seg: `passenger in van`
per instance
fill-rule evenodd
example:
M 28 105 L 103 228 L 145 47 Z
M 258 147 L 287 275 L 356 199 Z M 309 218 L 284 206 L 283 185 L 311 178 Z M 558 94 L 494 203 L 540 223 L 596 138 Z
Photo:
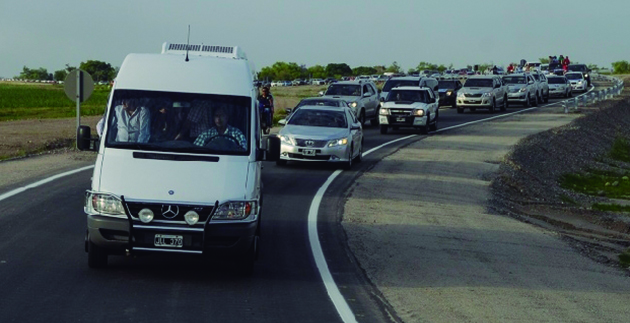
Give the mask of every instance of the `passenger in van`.
M 175 138 L 175 140 L 196 139 L 200 134 L 205 132 L 211 128 L 212 124 L 210 112 L 210 102 L 206 101 L 198 101 L 192 101 L 192 108 L 188 114 L 182 126 L 180 131 Z
M 173 107 L 173 103 L 167 99 L 156 99 L 153 104 L 154 111 L 153 118 L 151 123 L 152 129 L 151 142 L 157 142 L 170 141 L 175 139 L 179 132 L 184 119 L 182 116 L 183 112 L 181 107 L 177 109 Z
M 150 137 L 150 113 L 146 107 L 139 107 L 137 99 L 123 99 L 122 104 L 115 107 L 115 114 L 111 124 L 116 127 L 116 141 L 121 142 L 130 142 L 147 143 Z
M 214 114 L 213 118 L 215 126 L 200 134 L 194 142 L 195 145 L 199 146 L 203 146 L 220 136 L 227 137 L 227 140 L 236 140 L 236 144 L 244 150 L 247 150 L 247 139 L 239 129 L 228 124 L 229 118 L 226 109 L 223 107 L 219 107 L 214 110 Z

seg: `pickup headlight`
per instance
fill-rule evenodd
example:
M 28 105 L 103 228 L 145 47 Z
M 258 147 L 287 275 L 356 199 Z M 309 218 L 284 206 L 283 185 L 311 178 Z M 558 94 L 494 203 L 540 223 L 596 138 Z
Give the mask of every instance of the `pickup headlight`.
M 126 217 L 126 215 L 122 202 L 120 198 L 112 194 L 108 193 L 103 193 L 91 192 L 87 191 L 85 198 L 85 203 L 84 208 L 86 213 L 91 214 L 97 213 L 103 215 L 115 216 L 120 217 Z
M 449 90 L 450 91 L 446 91 L 446 95 L 449 96 L 451 96 L 453 93 L 453 91 Z
M 342 138 L 338 139 L 332 140 L 328 143 L 328 145 L 326 146 L 331 147 L 346 145 L 348 143 L 348 139 L 346 138 Z
M 281 142 L 291 145 L 295 145 L 295 144 L 291 138 L 289 136 L 285 135 L 279 135 L 278 137 L 280 138 Z
M 465 96 L 465 94 L 461 92 L 460 91 L 457 95 L 458 98 L 464 98 Z
M 390 115 L 390 113 L 389 109 L 385 108 L 381 108 L 379 112 L 380 115 Z
M 485 92 L 487 93 L 483 93 L 482 97 L 488 97 L 492 96 L 492 92 Z
M 349 104 L 351 108 L 356 108 L 357 106 L 357 102 L 352 102 Z
M 220 205 L 214 214 L 211 220 L 242 220 L 252 215 L 258 215 L 258 205 L 257 201 L 229 201 Z
M 422 109 L 417 109 L 419 110 L 414 110 L 413 113 L 413 115 L 418 116 L 424 116 L 425 114 L 424 110 Z

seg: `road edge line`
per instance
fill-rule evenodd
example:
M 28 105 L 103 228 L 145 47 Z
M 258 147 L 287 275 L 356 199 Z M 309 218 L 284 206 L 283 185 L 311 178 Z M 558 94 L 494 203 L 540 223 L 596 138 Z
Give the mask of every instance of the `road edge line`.
M 69 171 L 49 177 L 44 179 L 16 189 L 10 191 L 0 195 L 0 201 L 8 198 L 23 192 L 29 189 L 35 188 L 37 187 L 53 181 L 57 179 L 77 173 L 83 171 L 94 168 L 94 164 L 89 166 L 87 166 Z

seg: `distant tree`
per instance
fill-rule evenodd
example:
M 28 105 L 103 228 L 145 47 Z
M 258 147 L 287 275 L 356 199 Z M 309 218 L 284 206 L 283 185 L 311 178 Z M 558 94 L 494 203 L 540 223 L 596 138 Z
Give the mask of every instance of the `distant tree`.
M 115 76 L 115 69 L 108 63 L 102 61 L 94 60 L 90 60 L 81 63 L 79 68 L 89 73 L 95 81 L 111 81 Z
M 326 72 L 328 76 L 351 76 L 353 72 L 351 68 L 345 63 L 331 63 L 326 66 Z
M 408 75 L 414 74 L 414 73 L 418 72 L 418 71 L 412 68 L 409 68 L 407 72 Z
M 598 70 L 601 69 L 597 66 L 599 65 L 593 64 L 588 64 L 587 67 L 592 70 Z
M 441 73 L 442 73 L 449 68 L 447 68 L 447 67 L 443 65 L 439 65 L 437 68 L 437 70 Z M 452 67 L 452 64 L 451 65 Z
M 43 68 L 44 67 L 37 69 L 31 69 L 23 65 L 23 69 L 19 76 L 15 78 L 34 80 L 49 80 L 49 75 L 51 80 L 52 80 L 52 74 L 48 73 L 47 69 Z
M 376 74 L 382 74 L 386 71 L 386 67 L 383 65 L 376 65 L 378 66 L 374 66 L 375 70 L 376 70 Z
M 539 58 L 539 61 L 543 64 L 549 64 L 550 61 L 549 58 Z
M 352 69 L 352 75 L 358 76 L 361 75 L 368 75 L 377 74 L 377 70 L 373 67 L 359 66 L 361 67 L 356 67 Z
M 399 73 L 403 72 L 401 68 L 396 61 L 394 61 L 386 70 L 386 72 Z
M 628 61 L 623 60 L 623 61 L 612 62 L 613 72 L 615 74 L 625 74 L 630 73 L 630 64 Z
M 316 65 L 308 68 L 307 71 L 310 77 L 313 78 L 318 78 L 323 79 L 327 77 L 326 68 L 320 65 Z
M 70 64 L 65 64 L 65 69 L 67 73 L 69 73 L 73 70 L 77 68 L 69 65 Z
M 60 70 L 58 70 L 54 72 L 53 77 L 54 80 L 59 81 L 64 81 L 66 78 L 68 74 L 68 72 L 64 69 Z
M 416 68 L 417 71 L 432 70 L 436 70 L 438 69 L 438 65 L 423 61 L 419 63 Z

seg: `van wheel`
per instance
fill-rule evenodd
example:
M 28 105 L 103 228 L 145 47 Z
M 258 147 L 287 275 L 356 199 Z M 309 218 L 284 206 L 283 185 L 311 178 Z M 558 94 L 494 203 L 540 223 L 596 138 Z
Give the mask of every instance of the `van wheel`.
M 383 134 L 387 134 L 388 132 L 388 127 L 386 126 L 381 125 L 380 128 L 380 133 Z
M 279 159 L 276 161 L 276 165 L 279 166 L 283 166 L 287 165 L 287 160 Z
M 108 263 L 108 255 L 104 249 L 96 245 L 90 241 L 88 236 L 88 266 L 91 268 L 106 268 Z

